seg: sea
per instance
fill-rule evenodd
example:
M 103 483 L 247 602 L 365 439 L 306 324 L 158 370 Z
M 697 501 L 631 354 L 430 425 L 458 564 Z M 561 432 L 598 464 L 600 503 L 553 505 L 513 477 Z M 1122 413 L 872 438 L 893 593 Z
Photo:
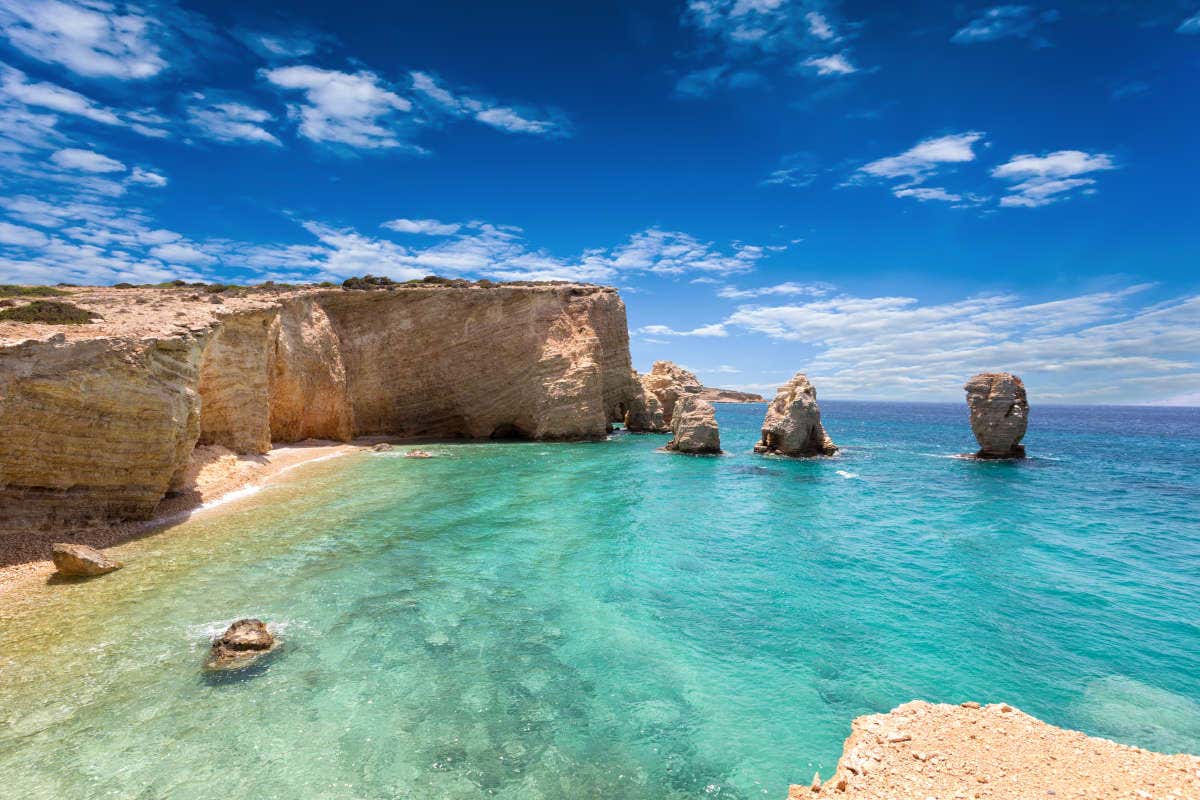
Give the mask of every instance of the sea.
M 662 452 L 667 437 L 616 432 L 606 441 L 587 443 L 498 442 L 422 444 L 435 458 L 403 458 L 404 446 L 305 465 L 278 482 L 164 532 L 116 548 L 127 568 L 82 584 L 50 582 L 0 599 L 0 796 L 25 799 L 335 800 L 785 798 L 788 785 L 832 773 L 853 719 L 913 700 L 1006 702 L 1051 723 L 1159 751 L 1200 753 L 1200 409 L 1034 405 L 1023 461 L 983 462 L 960 457 L 975 448 L 964 405 L 823 401 L 824 424 L 842 451 L 833 458 L 794 460 L 752 454 L 765 405 L 718 405 L 724 457 L 698 457 Z M 283 642 L 276 652 L 242 673 L 210 674 L 201 669 L 211 638 L 241 616 L 265 619 Z

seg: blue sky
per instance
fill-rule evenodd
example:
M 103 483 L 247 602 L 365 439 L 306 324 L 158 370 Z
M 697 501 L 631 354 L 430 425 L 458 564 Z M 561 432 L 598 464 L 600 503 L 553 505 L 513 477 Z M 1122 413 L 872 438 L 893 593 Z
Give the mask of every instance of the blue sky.
M 769 392 L 798 369 L 808 372 L 823 397 L 959 400 L 964 378 L 981 369 L 1008 369 L 1024 376 L 1034 402 L 1200 403 L 1200 96 L 1200 0 L 1025 5 L 705 0 L 600 4 L 390 3 L 372 7 L 327 3 L 140 3 L 0 0 L 0 282 L 142 282 L 173 278 L 245 281 L 339 280 L 354 274 L 577 279 L 619 286 L 628 306 L 636 367 L 664 357 L 692 367 L 709 383 Z

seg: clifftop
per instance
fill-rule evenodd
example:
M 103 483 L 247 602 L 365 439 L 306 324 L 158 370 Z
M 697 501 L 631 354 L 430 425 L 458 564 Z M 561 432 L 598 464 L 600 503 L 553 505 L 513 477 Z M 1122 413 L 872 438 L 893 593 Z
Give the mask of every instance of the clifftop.
M 377 299 L 399 293 L 451 293 L 464 298 L 489 293 L 567 293 L 573 295 L 600 293 L 616 294 L 615 288 L 586 284 L 564 283 L 472 283 L 464 281 L 419 281 L 365 289 L 345 289 L 339 286 L 300 286 L 264 285 L 250 287 L 195 284 L 179 286 L 140 286 L 121 288 L 110 286 L 54 287 L 55 295 L 50 297 L 22 296 L 3 298 L 14 308 L 40 300 L 66 302 L 100 316 L 93 322 L 82 324 L 59 324 L 16 322 L 0 319 L 0 347 L 30 340 L 42 340 L 62 334 L 66 341 L 122 337 L 167 337 L 191 330 L 206 329 L 230 314 L 278 308 L 287 301 L 306 297 L 327 298 L 342 296 L 359 296 Z

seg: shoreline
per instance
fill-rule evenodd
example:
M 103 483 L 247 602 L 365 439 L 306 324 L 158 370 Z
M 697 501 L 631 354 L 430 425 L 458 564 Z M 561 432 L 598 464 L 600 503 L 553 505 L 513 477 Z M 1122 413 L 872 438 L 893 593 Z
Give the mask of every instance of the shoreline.
M 264 455 L 238 455 L 220 446 L 198 446 L 189 465 L 185 489 L 160 501 L 151 519 L 83 529 L 63 529 L 0 536 L 0 601 L 8 599 L 23 588 L 47 579 L 56 571 L 47 556 L 53 543 L 66 541 L 86 544 L 101 549 L 113 548 L 140 539 L 167 533 L 198 515 L 216 513 L 237 500 L 251 496 L 296 468 L 366 450 L 383 441 L 394 441 L 384 437 L 365 437 L 349 442 L 311 440 L 274 446 Z

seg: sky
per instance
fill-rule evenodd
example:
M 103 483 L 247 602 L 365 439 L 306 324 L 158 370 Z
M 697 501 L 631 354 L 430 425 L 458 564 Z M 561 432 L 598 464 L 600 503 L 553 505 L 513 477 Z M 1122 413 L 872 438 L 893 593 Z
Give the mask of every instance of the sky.
M 694 369 L 706 383 L 770 394 L 795 372 L 807 372 L 822 398 L 961 401 L 964 379 L 983 369 L 1021 374 L 1033 403 L 1200 404 L 1200 0 L 1026 4 L 719 0 L 659 2 L 291 4 L 0 0 L 0 283 L 339 281 L 353 275 L 577 280 L 619 286 L 627 306 L 635 368 L 666 358 Z

